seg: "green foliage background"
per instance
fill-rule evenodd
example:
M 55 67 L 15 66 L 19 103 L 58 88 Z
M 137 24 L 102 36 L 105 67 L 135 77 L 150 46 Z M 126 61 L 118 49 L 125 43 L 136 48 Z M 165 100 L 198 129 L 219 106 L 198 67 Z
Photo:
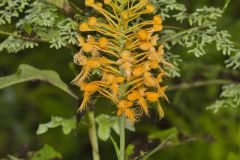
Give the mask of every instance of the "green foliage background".
M 240 120 L 239 103 L 236 103 L 237 107 L 222 109 L 216 114 L 206 108 L 217 100 L 222 90 L 222 85 L 218 84 L 211 84 L 198 87 L 191 86 L 195 82 L 222 79 L 230 80 L 240 82 L 240 71 L 226 68 L 224 62 L 228 56 L 223 55 L 216 51 L 214 45 L 207 45 L 206 55 L 197 58 L 192 54 L 187 53 L 187 50 L 178 46 L 172 51 L 174 55 L 180 55 L 182 60 L 179 64 L 181 77 L 167 80 L 168 86 L 174 86 L 184 84 L 191 85 L 188 87 L 177 87 L 167 92 L 170 103 L 163 104 L 166 115 L 164 119 L 159 121 L 153 109 L 151 118 L 147 118 L 136 124 L 136 132 L 127 132 L 127 144 L 133 143 L 137 145 L 136 151 L 151 148 L 152 144 L 148 144 L 146 140 L 149 134 L 155 133 L 160 130 L 176 127 L 181 132 L 180 139 L 183 140 L 190 137 L 193 141 L 174 146 L 164 148 L 151 158 L 153 160 L 163 159 L 172 160 L 176 159 L 183 160 L 235 160 L 240 159 Z M 51 146 L 62 154 L 63 159 L 70 160 L 80 159 L 85 160 L 91 159 L 91 149 L 88 137 L 87 126 L 84 122 L 84 117 L 77 130 L 68 135 L 63 134 L 60 127 L 56 129 L 50 129 L 46 134 L 40 135 L 35 135 L 39 124 L 48 122 L 52 116 L 57 116 L 67 118 L 71 118 L 75 113 L 78 103 L 76 100 L 62 91 L 46 83 L 35 81 L 34 82 L 19 84 L 0 91 L 0 157 L 4 157 L 8 154 L 23 156 L 29 151 L 37 150 L 46 144 Z M 0 75 L 1 77 L 15 72 L 20 64 L 28 64 L 41 69 L 48 69 L 56 71 L 66 83 L 70 83 L 74 76 L 72 72 L 72 56 L 73 52 L 71 48 L 65 47 L 58 50 L 54 48 L 49 49 L 48 44 L 44 43 L 40 43 L 38 47 L 21 51 L 17 54 L 7 54 L 6 50 L 0 51 Z M 228 30 L 232 36 L 233 41 L 240 42 L 240 15 L 239 11 L 240 5 L 240 1 L 232 1 L 226 9 L 223 17 L 219 19 L 218 24 L 219 28 Z M 179 0 L 177 2 L 186 4 L 187 8 L 191 11 L 195 11 L 197 8 L 205 6 L 224 7 L 225 0 L 203 0 L 199 1 Z M 116 159 L 110 139 L 106 142 L 100 141 L 100 152 L 103 159 Z M 96 109 L 96 114 L 105 113 L 113 114 L 114 109 L 110 107 L 105 100 L 99 100 Z M 12 25 L 4 25 L 1 29 L 8 30 L 12 30 Z M 84 3 L 77 1 L 71 1 L 81 7 Z M 75 87 L 69 86 L 76 92 L 80 96 L 79 92 Z M 4 40 L 7 37 L 0 35 L 0 40 Z M 56 42 L 56 44 L 64 45 L 65 42 Z M 239 94 L 240 90 L 237 90 L 234 95 Z M 50 42 L 52 37 L 48 37 Z M 113 137 L 117 136 L 113 132 Z M 73 39 L 72 44 L 75 43 Z

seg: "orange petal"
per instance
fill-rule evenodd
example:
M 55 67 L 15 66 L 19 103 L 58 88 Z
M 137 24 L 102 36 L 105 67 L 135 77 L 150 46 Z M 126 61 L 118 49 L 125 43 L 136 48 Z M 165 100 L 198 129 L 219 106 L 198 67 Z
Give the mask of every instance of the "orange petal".
M 159 95 L 158 93 L 152 92 L 148 92 L 144 93 L 146 94 L 147 101 L 148 99 L 150 102 L 154 102 L 158 101 Z
M 137 100 L 139 97 L 139 95 L 137 91 L 133 91 L 132 93 L 127 96 L 128 100 L 133 101 Z
M 152 46 L 151 42 L 144 42 L 140 44 L 140 49 L 144 50 L 148 50 L 152 48 Z

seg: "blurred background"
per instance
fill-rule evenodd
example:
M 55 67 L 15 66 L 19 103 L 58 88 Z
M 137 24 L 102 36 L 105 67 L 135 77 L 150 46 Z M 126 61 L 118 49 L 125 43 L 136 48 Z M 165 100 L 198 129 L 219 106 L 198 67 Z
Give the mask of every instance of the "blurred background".
M 197 139 L 193 142 L 185 143 L 177 146 L 165 148 L 152 157 L 153 160 L 163 159 L 170 160 L 234 160 L 232 154 L 239 153 L 240 137 L 238 130 L 240 123 L 240 116 L 239 108 L 231 108 L 221 110 L 215 115 L 205 107 L 213 103 L 219 96 L 222 86 L 218 84 L 198 87 L 191 87 L 186 89 L 176 88 L 167 92 L 169 99 L 169 103 L 163 104 L 166 115 L 163 120 L 159 121 L 154 109 L 151 118 L 146 118 L 136 124 L 136 132 L 127 132 L 127 143 L 134 143 L 144 147 L 146 143 L 145 139 L 149 133 L 159 130 L 175 127 L 183 134 L 183 137 L 193 137 Z M 78 102 L 71 97 L 60 90 L 46 83 L 36 81 L 15 85 L 7 88 L 0 91 L 0 157 L 4 157 L 8 154 L 12 154 L 23 155 L 30 150 L 37 150 L 47 143 L 61 153 L 66 160 L 87 160 L 91 159 L 91 148 L 88 137 L 87 126 L 80 123 L 79 127 L 76 132 L 69 135 L 64 135 L 60 128 L 52 129 L 44 135 L 37 136 L 36 132 L 38 124 L 48 122 L 51 116 L 57 116 L 69 118 L 75 115 L 76 108 L 78 107 Z M 49 69 L 57 71 L 66 83 L 70 83 L 74 76 L 69 66 L 69 62 L 72 62 L 72 55 L 70 50 L 66 49 L 57 50 L 53 49 L 49 49 L 48 45 L 42 44 L 34 49 L 21 51 L 19 54 L 7 54 L 4 51 L 0 53 L 0 76 L 4 76 L 15 72 L 20 64 L 28 64 L 40 69 Z M 173 86 L 185 83 L 191 84 L 197 81 L 204 81 L 212 79 L 232 79 L 240 81 L 240 73 L 225 68 L 224 61 L 226 57 L 215 51 L 215 47 L 209 46 L 207 50 L 208 54 L 199 58 L 187 53 L 183 48 L 176 48 L 174 53 L 179 54 L 183 60 L 180 64 L 181 72 L 181 78 L 176 78 L 172 80 L 168 79 L 166 85 Z M 234 41 L 240 42 L 240 1 L 232 1 L 217 25 L 221 28 L 228 30 L 231 34 Z M 225 0 L 202 0 L 200 1 L 178 0 L 179 3 L 183 3 L 187 5 L 189 11 L 193 11 L 197 8 L 207 5 L 207 6 L 222 7 Z M 110 141 L 104 142 L 100 141 L 100 151 L 103 160 L 110 159 L 115 159 L 114 149 Z M 97 103 L 96 114 L 103 113 L 112 113 L 114 109 L 107 105 L 105 101 L 101 101 Z M 75 93 L 79 93 L 77 88 L 71 86 Z M 4 39 L 0 34 L 0 41 Z M 76 4 L 81 4 L 76 1 Z

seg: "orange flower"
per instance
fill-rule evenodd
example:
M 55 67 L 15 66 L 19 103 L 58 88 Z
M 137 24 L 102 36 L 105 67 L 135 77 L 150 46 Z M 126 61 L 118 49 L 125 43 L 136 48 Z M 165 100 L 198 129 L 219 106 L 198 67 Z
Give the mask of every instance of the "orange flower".
M 139 32 L 138 30 L 138 35 L 139 39 L 143 41 L 148 39 L 148 32 L 145 30 L 140 30 Z
M 151 102 L 157 102 L 159 97 L 159 94 L 154 92 L 148 92 L 144 93 L 146 94 L 147 101 L 148 100 Z
M 78 85 L 80 85 L 82 90 L 84 91 L 82 104 L 80 105 L 79 110 L 81 113 L 84 109 L 85 110 L 86 107 L 88 102 L 89 102 L 90 98 L 90 96 L 96 92 L 99 88 L 99 86 L 95 84 L 91 83 L 87 84 L 85 83 L 81 83 Z
M 100 48 L 106 49 L 105 48 L 107 47 L 108 43 L 108 42 L 107 38 L 103 37 L 99 39 L 99 44 Z
M 79 29 L 80 31 L 85 32 L 90 30 L 88 25 L 89 24 L 85 22 L 81 24 L 80 23 Z
M 124 114 L 130 121 L 134 123 L 136 120 L 136 114 L 132 108 L 131 110 L 131 108 L 133 104 L 132 102 L 125 100 L 120 100 L 118 104 L 118 110 L 117 114 L 118 116 L 122 116 Z
M 153 14 L 156 7 L 147 0 L 131 1 L 121 1 L 105 0 L 101 3 L 93 0 L 85 0 L 86 6 L 91 7 L 103 17 L 96 18 L 95 16 L 89 17 L 87 22 L 84 22 L 79 25 L 80 32 L 84 32 L 84 35 L 94 33 L 96 37 L 88 35 L 84 38 L 81 36 L 78 37 L 80 50 L 74 57 L 74 62 L 81 67 L 81 71 L 72 82 L 83 90 L 83 101 L 79 109 L 80 112 L 86 108 L 92 94 L 99 94 L 111 100 L 117 106 L 117 115 L 127 117 L 130 121 L 135 122 L 140 115 L 149 115 L 149 108 L 151 103 L 157 103 L 157 109 L 161 118 L 164 114 L 159 99 L 162 98 L 167 99 L 165 93 L 166 87 L 162 87 L 163 78 L 165 74 L 162 68 L 172 66 L 165 59 L 164 55 L 163 44 L 158 44 L 159 37 L 155 32 L 162 31 L 163 27 L 162 23 L 162 19 L 160 15 L 155 15 L 150 20 L 142 21 L 136 24 L 136 20 L 141 20 L 140 16 L 144 14 Z
M 145 100 L 145 91 L 146 89 L 142 87 L 143 88 L 139 88 L 138 90 L 131 91 L 133 92 L 127 96 L 128 100 L 133 101 L 137 101 L 138 104 L 144 112 L 146 114 L 144 115 L 149 115 L 148 108 L 148 106 Z
M 146 11 L 147 13 L 151 13 L 154 12 L 155 8 L 152 4 L 148 4 L 146 7 Z
M 97 23 L 97 18 L 95 17 L 90 17 L 88 20 L 88 25 L 92 27 L 92 26 L 96 26 L 98 22 Z M 81 31 L 81 30 L 80 29 L 80 31 Z

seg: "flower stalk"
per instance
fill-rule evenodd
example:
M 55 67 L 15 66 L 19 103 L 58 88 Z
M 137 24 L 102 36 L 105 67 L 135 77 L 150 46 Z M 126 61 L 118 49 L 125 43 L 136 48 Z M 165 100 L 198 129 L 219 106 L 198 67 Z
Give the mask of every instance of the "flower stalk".
M 97 134 L 96 125 L 94 113 L 93 111 L 88 111 L 87 114 L 90 124 L 89 131 L 89 136 L 92 148 L 92 150 L 93 160 L 100 160 L 99 149 Z
M 120 118 L 119 116 L 119 121 L 120 135 L 120 160 L 124 160 L 125 154 L 125 117 L 123 114 Z

